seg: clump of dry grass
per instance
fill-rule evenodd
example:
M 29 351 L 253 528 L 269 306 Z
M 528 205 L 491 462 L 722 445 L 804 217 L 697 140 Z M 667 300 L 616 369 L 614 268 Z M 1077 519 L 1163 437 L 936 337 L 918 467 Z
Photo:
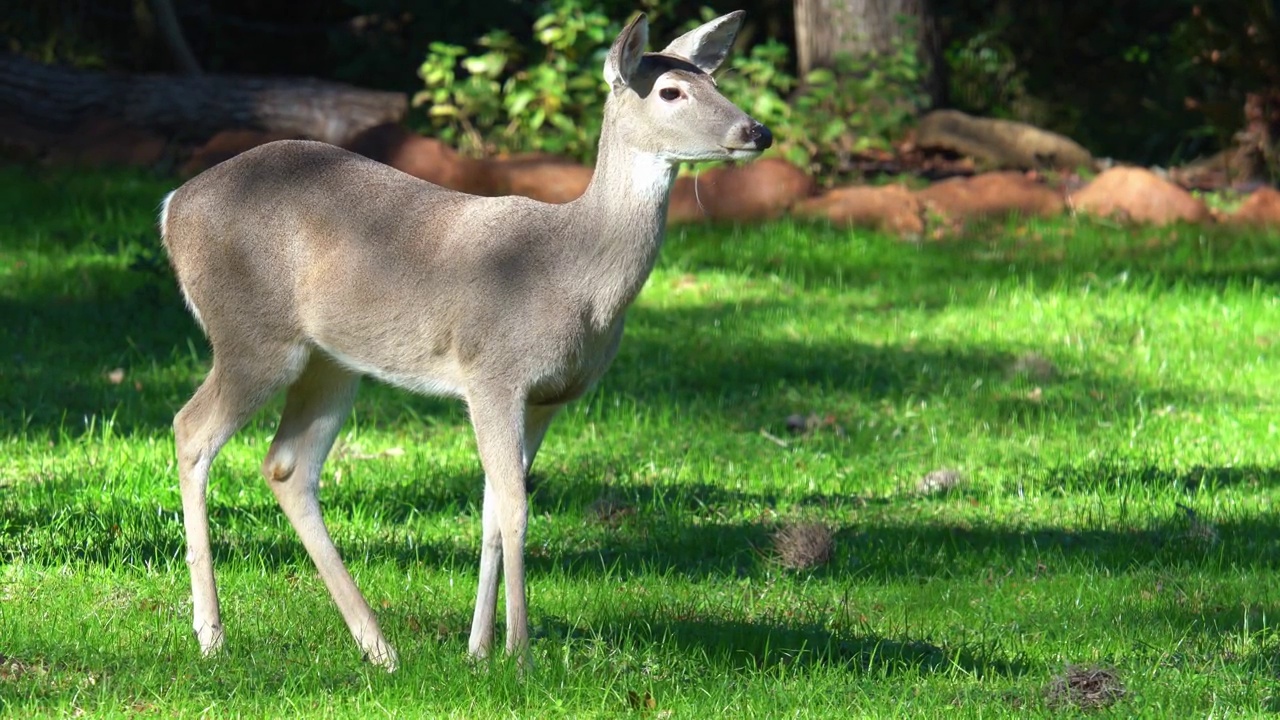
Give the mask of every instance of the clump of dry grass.
M 828 562 L 831 558 L 834 542 L 834 535 L 831 529 L 823 523 L 814 521 L 804 521 L 784 524 L 774 535 L 773 540 L 774 554 L 778 562 L 785 567 L 796 570 L 803 570 L 819 566 Z
M 843 426 L 837 422 L 835 414 L 821 414 L 817 413 L 803 414 L 797 413 L 788 416 L 785 420 L 787 431 L 794 435 L 809 435 L 824 431 L 829 431 L 840 437 L 844 437 L 846 432 Z
M 1008 366 L 1008 371 L 1011 376 L 1024 376 L 1031 380 L 1039 382 L 1049 382 L 1059 378 L 1060 372 L 1056 364 L 1042 354 L 1035 352 L 1027 352 L 1014 359 Z
M 1202 546 L 1211 547 L 1219 542 L 1220 536 L 1218 529 L 1214 524 L 1202 518 L 1194 509 L 1179 502 L 1176 507 L 1185 514 L 1186 526 L 1184 537 L 1193 544 Z
M 950 468 L 942 468 L 927 473 L 917 484 L 916 491 L 926 495 L 944 493 L 951 491 L 964 482 L 965 476 L 958 470 Z
M 1046 690 L 1047 702 L 1054 707 L 1072 706 L 1087 710 L 1109 707 L 1123 698 L 1128 692 L 1115 670 L 1096 666 L 1068 665 L 1062 674 L 1053 679 Z
M 48 674 L 48 668 L 41 663 L 26 661 L 13 657 L 0 654 L 0 681 L 12 681 L 21 680 L 30 676 Z
M 588 506 L 588 515 L 600 524 L 610 527 L 617 527 L 627 518 L 635 514 L 635 508 L 621 495 L 615 492 L 609 491 L 601 495 Z

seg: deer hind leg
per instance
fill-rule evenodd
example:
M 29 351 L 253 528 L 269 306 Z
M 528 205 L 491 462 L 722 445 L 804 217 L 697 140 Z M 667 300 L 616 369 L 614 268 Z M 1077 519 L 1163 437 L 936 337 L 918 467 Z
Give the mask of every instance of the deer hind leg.
M 268 484 L 317 568 L 351 633 L 368 660 L 390 671 L 397 667 L 396 653 L 386 640 L 370 607 L 350 576 L 324 524 L 318 499 L 318 485 L 322 467 L 335 439 L 353 404 L 359 378 L 319 351 L 313 353 L 303 373 L 289 389 L 281 421 L 262 468 Z
M 220 651 L 224 639 L 212 560 L 207 508 L 207 490 L 210 468 L 217 454 L 234 433 L 277 391 L 295 377 L 305 358 L 305 352 L 295 348 L 282 347 L 279 353 L 259 355 L 260 363 L 248 363 L 231 356 L 225 358 L 215 353 L 213 368 L 191 399 L 176 415 L 174 421 L 175 442 L 187 546 L 186 560 L 191 574 L 194 631 L 203 655 L 210 656 Z

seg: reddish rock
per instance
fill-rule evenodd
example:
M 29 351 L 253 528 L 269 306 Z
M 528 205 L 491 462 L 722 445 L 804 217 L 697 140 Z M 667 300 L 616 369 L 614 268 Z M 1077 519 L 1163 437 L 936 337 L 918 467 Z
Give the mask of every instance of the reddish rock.
M 50 147 L 62 139 L 51 132 L 34 127 L 15 112 L 0 111 L 0 160 L 13 160 L 28 162 L 40 159 Z
M 1227 216 L 1226 221 L 1237 224 L 1261 226 L 1280 226 L 1280 191 L 1268 186 L 1264 186 L 1257 189 L 1239 206 L 1235 212 Z
M 45 160 L 53 164 L 75 164 L 89 166 L 132 166 L 143 167 L 155 165 L 164 159 L 168 146 L 166 138 L 149 131 L 112 120 L 101 119 L 86 122 L 58 140 L 49 150 Z
M 489 162 L 465 157 L 441 141 L 420 136 L 397 124 L 383 124 L 362 132 L 347 145 L 347 149 L 391 166 L 403 172 L 448 188 L 473 194 L 492 196 L 502 194 L 500 190 L 501 183 Z
M 672 224 L 705 220 L 736 222 L 761 221 L 780 217 L 797 202 L 811 196 L 815 187 L 813 180 L 804 171 L 787 161 L 775 158 L 766 158 L 740 166 L 716 167 L 703 171 L 696 177 L 683 177 L 678 179 L 673 189 L 667 219 Z
M 926 208 L 955 220 L 966 220 L 1015 214 L 1026 217 L 1052 217 L 1062 213 L 1066 204 L 1061 194 L 1019 172 L 993 172 L 966 178 L 955 178 L 936 183 L 915 193 Z
M 488 161 L 499 183 L 498 194 L 522 196 L 549 203 L 567 203 L 580 197 L 589 185 L 593 173 L 593 169 L 556 156 L 530 155 Z
M 1206 205 L 1181 187 L 1161 178 L 1147 169 L 1135 167 L 1117 167 L 1105 171 L 1083 188 L 1071 196 L 1072 205 L 1081 212 L 1106 217 L 1115 217 L 1127 221 L 1162 225 L 1177 221 L 1200 222 L 1209 220 L 1211 216 Z
M 921 235 L 924 230 L 924 209 L 922 201 L 906 187 L 897 185 L 875 187 L 869 186 L 854 186 L 835 189 L 817 197 L 802 201 L 793 208 L 792 214 L 798 217 L 825 218 L 838 225 L 850 227 L 866 227 L 906 235 Z
M 183 176 L 192 176 L 246 151 L 267 143 L 279 140 L 298 139 L 297 135 L 248 129 L 221 130 L 199 148 L 195 150 L 179 171 Z

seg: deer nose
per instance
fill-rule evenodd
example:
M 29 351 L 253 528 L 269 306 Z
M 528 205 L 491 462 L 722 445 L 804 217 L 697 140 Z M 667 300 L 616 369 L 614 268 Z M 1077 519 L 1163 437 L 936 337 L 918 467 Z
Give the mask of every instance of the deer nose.
M 746 137 L 747 141 L 753 143 L 758 150 L 764 150 L 770 148 L 773 142 L 773 137 L 771 131 L 765 126 L 758 122 L 752 121 L 751 125 L 746 130 Z

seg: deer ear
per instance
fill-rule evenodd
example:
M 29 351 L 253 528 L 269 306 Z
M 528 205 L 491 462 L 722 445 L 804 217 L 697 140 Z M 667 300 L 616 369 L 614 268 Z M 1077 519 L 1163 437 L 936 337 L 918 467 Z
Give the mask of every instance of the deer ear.
M 714 19 L 672 41 L 661 53 L 686 59 L 705 72 L 709 74 L 716 70 L 726 58 L 741 27 L 745 12 L 740 10 Z
M 625 27 L 614 42 L 608 54 L 604 67 L 604 77 L 611 87 L 616 89 L 630 84 L 632 77 L 639 65 L 648 44 L 648 25 L 646 15 L 640 14 Z

